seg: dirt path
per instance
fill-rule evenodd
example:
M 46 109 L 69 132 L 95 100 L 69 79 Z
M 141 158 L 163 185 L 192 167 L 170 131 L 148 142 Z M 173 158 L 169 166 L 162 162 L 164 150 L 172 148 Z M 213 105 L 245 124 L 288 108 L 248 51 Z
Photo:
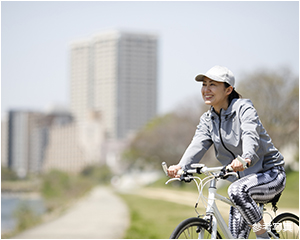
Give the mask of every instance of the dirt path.
M 32 229 L 26 231 L 14 237 L 17 239 L 118 239 L 122 238 L 125 231 L 129 225 L 129 213 L 127 207 L 120 198 L 115 195 L 111 189 L 103 187 L 96 187 L 91 192 L 72 207 L 63 215 L 57 219 L 47 223 L 38 226 Z

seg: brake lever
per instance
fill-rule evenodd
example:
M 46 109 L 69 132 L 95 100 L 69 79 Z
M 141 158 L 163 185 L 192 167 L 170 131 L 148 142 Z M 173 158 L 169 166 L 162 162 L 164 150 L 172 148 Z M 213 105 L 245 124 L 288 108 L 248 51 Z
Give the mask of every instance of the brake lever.
M 163 170 L 165 173 L 168 178 L 168 175 L 167 168 L 168 170 L 166 162 L 162 162 L 162 166 Z
M 237 173 L 233 171 L 232 167 L 229 165 L 226 166 L 224 166 L 224 168 L 220 171 L 220 175 L 219 175 L 221 179 L 226 179 L 230 176 L 228 175 L 233 175 L 237 177 L 238 179 L 239 177 Z
M 235 178 L 239 178 L 239 175 L 235 172 L 229 172 L 225 174 L 224 177 L 226 178 L 224 178 L 225 180 L 228 176 L 229 175 L 233 175 L 237 177 Z
M 178 175 L 180 175 L 180 177 L 178 178 L 172 178 L 168 180 L 165 184 L 167 185 L 169 183 L 174 181 L 178 181 L 191 182 L 192 180 L 193 179 L 189 177 L 193 175 L 192 174 L 188 174 L 188 173 L 183 171 L 181 168 L 179 171 L 178 169 Z

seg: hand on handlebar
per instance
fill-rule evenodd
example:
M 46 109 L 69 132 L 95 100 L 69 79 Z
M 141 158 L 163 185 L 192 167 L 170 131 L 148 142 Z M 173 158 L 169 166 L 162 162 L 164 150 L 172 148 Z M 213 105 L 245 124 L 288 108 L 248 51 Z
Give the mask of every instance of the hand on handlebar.
M 167 169 L 167 174 L 168 172 L 169 177 L 174 178 L 178 178 L 181 176 L 177 174 L 178 172 L 181 168 L 181 167 L 177 165 L 173 165 L 171 166 Z
M 230 166 L 232 167 L 233 171 L 237 172 L 238 171 L 243 171 L 248 167 L 244 167 L 244 166 L 238 159 L 234 159 L 231 163 Z M 243 160 L 246 161 L 250 167 L 251 161 L 251 160 L 246 158 L 246 159 Z

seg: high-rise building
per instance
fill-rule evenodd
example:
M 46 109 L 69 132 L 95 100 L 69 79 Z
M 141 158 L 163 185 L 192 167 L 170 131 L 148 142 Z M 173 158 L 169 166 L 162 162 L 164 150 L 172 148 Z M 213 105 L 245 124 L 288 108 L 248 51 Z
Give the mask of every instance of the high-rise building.
M 106 137 L 109 139 L 123 139 L 140 128 L 156 115 L 157 111 L 157 36 L 152 34 L 139 33 L 119 31 L 109 31 L 95 35 L 90 39 L 73 42 L 71 45 L 71 111 L 78 123 L 84 122 L 87 116 L 90 111 L 96 111 L 100 112 L 104 123 Z
M 71 63 L 70 76 L 71 81 L 70 86 L 71 113 L 75 116 L 75 122 L 80 122 L 84 121 L 87 117 L 88 112 L 93 108 L 92 100 L 93 92 L 91 88 L 93 87 L 92 66 L 92 55 L 91 45 L 89 41 L 78 41 L 71 44 L 71 55 L 70 59 Z

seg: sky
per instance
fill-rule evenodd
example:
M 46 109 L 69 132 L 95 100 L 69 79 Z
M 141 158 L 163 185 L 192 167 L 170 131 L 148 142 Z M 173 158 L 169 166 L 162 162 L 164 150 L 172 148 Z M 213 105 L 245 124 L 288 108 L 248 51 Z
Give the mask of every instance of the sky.
M 204 73 L 215 65 L 227 66 L 235 75 L 237 86 L 240 79 L 247 74 L 260 69 L 267 69 L 278 72 L 282 67 L 288 67 L 297 77 L 299 73 L 299 1 L 269 1 L 265 2 L 255 1 L 251 2 L 237 1 L 230 2 L 200 1 L 93 1 L 89 2 L 71 1 L 47 1 L 17 2 L 1 1 L 1 110 L 2 116 L 10 109 L 32 110 L 43 111 L 53 105 L 69 106 L 70 86 L 70 43 L 75 40 L 91 38 L 95 34 L 112 29 L 117 29 L 152 33 L 158 35 L 158 113 L 163 114 L 173 110 L 189 98 L 200 95 L 201 84 L 193 80 L 198 73 Z

